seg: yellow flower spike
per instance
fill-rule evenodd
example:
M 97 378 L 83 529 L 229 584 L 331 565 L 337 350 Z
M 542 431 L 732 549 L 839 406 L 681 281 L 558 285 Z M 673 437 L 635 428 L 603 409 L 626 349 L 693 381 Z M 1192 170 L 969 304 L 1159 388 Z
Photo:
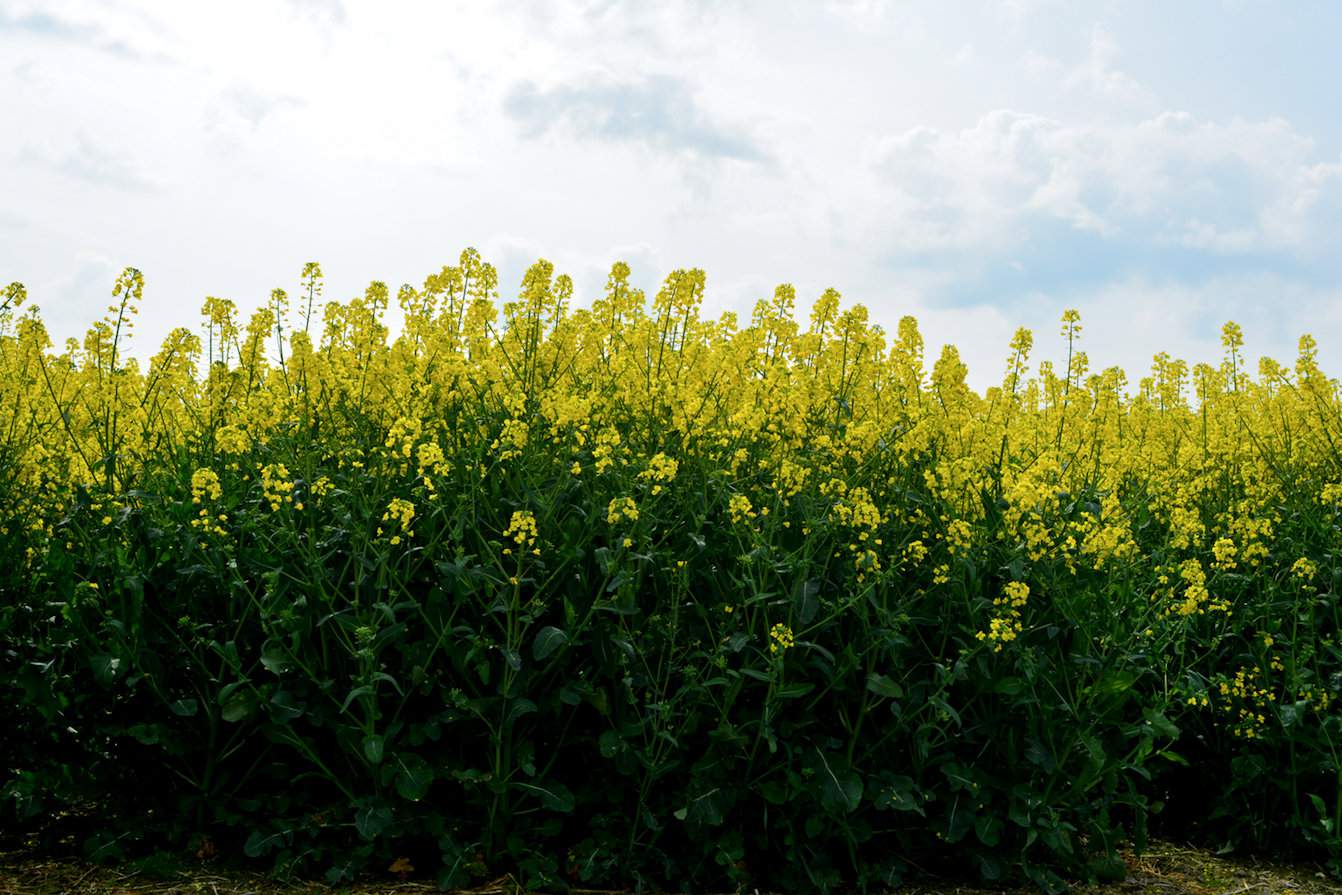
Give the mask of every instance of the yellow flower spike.
M 199 504 L 206 501 L 216 501 L 222 496 L 222 487 L 219 477 L 213 470 L 206 468 L 196 469 L 191 478 L 192 503 Z
M 607 520 L 609 524 L 616 525 L 623 521 L 636 522 L 639 517 L 637 505 L 633 498 L 628 496 L 612 499 L 609 503 L 607 509 Z
M 504 532 L 504 537 L 513 541 L 517 546 L 529 549 L 535 548 L 538 534 L 535 516 L 529 511 L 522 510 L 513 512 L 508 526 Z
M 739 523 L 746 522 L 755 518 L 756 514 L 749 499 L 745 495 L 735 494 L 729 500 L 728 510 L 733 523 Z

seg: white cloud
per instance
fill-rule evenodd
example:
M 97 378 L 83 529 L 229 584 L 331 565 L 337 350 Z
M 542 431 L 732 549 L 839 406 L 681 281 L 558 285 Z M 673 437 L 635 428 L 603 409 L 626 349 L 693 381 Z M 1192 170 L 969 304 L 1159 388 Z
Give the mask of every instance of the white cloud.
M 157 186 L 150 176 L 143 172 L 131 161 L 117 153 L 99 146 L 85 134 L 78 134 L 73 148 L 60 155 L 52 155 L 31 146 L 24 148 L 19 154 L 19 160 L 86 183 L 93 187 L 135 192 L 153 191 Z
M 748 309 L 781 282 L 793 282 L 803 306 L 833 285 L 891 329 L 905 312 L 920 315 L 930 342 L 959 341 L 978 385 L 997 380 L 1010 331 L 1023 322 L 1050 334 L 1063 306 L 1081 306 L 1094 363 L 1139 363 L 1161 348 L 1216 356 L 1219 317 L 1241 317 L 1252 344 L 1289 356 L 1296 333 L 1316 320 L 1336 320 L 1342 274 L 1333 236 L 1342 224 L 1342 143 L 1327 92 L 1312 87 L 1340 76 L 1333 60 L 1291 94 L 1240 102 L 1249 85 L 1221 77 L 1214 109 L 1185 90 L 1183 46 L 1208 34 L 1153 6 L 1013 0 L 970 19 L 958 5 L 867 0 L 640 3 L 611 0 L 443 5 L 371 0 L 241 0 L 223 7 L 155 0 L 0 2 L 0 120 L 23 123 L 0 157 L 0 193 L 6 197 L 0 280 L 24 279 L 58 336 L 79 335 L 103 310 L 116 270 L 133 263 L 148 279 L 137 350 L 147 354 L 173 326 L 193 322 L 204 294 L 229 296 L 250 309 L 275 286 L 292 287 L 304 260 L 319 259 L 328 273 L 328 298 L 350 298 L 373 279 L 415 283 L 473 244 L 502 271 L 501 294 L 513 295 L 525 266 L 542 255 L 573 276 L 581 302 L 594 298 L 616 258 L 632 261 L 637 285 L 653 293 L 672 267 L 702 267 L 708 274 L 707 312 Z M 1219 32 L 1253 33 L 1261 7 L 1225 8 Z M 1284 38 L 1274 52 L 1262 40 L 1259 64 L 1272 67 L 1294 51 Z M 1144 38 L 1169 32 L 1174 52 Z M 1274 315 L 1256 309 L 1285 296 Z
M 1066 74 L 1063 82 L 1069 86 L 1079 86 L 1087 88 L 1107 98 L 1121 103 L 1147 106 L 1153 101 L 1152 93 L 1128 74 L 1117 67 L 1120 51 L 1117 43 L 1109 30 L 1101 25 L 1096 25 L 1092 30 L 1088 52 L 1086 60 Z
M 527 80 L 516 84 L 509 91 L 503 103 L 506 114 L 517 123 L 526 137 L 539 137 L 556 128 L 565 128 L 578 138 L 634 143 L 673 153 L 686 153 L 697 159 L 723 158 L 749 162 L 766 161 L 765 154 L 744 131 L 712 120 L 698 104 L 684 81 L 664 76 L 652 76 L 634 80 L 619 80 L 600 74 L 545 88 Z
M 310 19 L 332 25 L 344 24 L 347 20 L 347 12 L 343 0 L 287 0 L 297 14 L 309 17 Z
M 1331 236 L 1311 216 L 1342 201 L 1339 166 L 1316 162 L 1312 142 L 1283 120 L 1211 122 L 1178 112 L 1165 113 L 1130 125 L 1072 125 L 1026 113 L 998 109 L 985 115 L 968 129 L 947 133 L 922 126 L 872 143 L 867 158 L 888 184 L 902 214 L 898 236 L 914 246 L 932 248 L 1004 247 L 1030 237 L 1032 221 L 1047 220 L 1110 238 L 1223 253 L 1274 251 L 1313 253 Z

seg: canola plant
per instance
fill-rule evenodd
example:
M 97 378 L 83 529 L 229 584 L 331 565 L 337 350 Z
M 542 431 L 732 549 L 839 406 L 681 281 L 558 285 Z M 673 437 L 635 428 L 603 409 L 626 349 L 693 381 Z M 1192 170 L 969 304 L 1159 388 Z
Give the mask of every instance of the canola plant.
M 1193 365 L 1160 353 L 1144 378 L 1089 367 L 1075 310 L 1061 316 L 1065 365 L 1031 364 L 1032 333 L 1015 333 L 1000 385 L 976 393 L 955 347 L 930 361 L 913 317 L 888 333 L 829 289 L 799 321 L 790 285 L 757 304 L 748 320 L 702 317 L 703 271 L 675 270 L 649 302 L 617 262 L 601 298 L 577 307 L 571 280 L 540 260 L 527 271 L 516 300 L 499 302 L 496 270 L 470 249 L 454 264 L 395 294 L 402 322 L 393 337 L 385 283 L 348 302 L 323 302 L 320 266 L 308 263 L 294 298 L 279 289 L 244 322 L 232 301 L 207 298 L 199 331 L 177 328 L 143 364 L 128 348 L 145 281 L 131 268 L 118 279 L 106 317 L 57 351 L 19 283 L 0 302 L 0 817 L 40 841 L 77 833 L 91 857 L 125 860 L 165 847 L 343 880 L 392 868 L 459 886 L 511 872 L 528 885 L 887 887 L 915 871 L 973 868 L 987 880 L 1025 876 L 1046 888 L 1116 872 L 1117 848 L 1158 833 L 1342 863 L 1342 650 L 1337 643 L 1342 562 L 1342 395 L 1305 335 L 1291 367 L 1266 359 L 1248 371 L 1239 327 L 1226 323 L 1221 361 Z

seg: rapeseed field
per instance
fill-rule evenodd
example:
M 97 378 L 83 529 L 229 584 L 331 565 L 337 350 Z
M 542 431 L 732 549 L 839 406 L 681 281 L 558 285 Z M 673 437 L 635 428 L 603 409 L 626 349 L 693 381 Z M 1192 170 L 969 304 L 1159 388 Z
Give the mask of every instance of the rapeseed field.
M 545 260 L 529 268 L 516 299 L 501 301 L 496 270 L 470 249 L 417 287 L 374 284 L 349 302 L 326 302 L 320 266 L 309 263 L 293 296 L 279 289 L 251 316 L 215 297 L 143 361 L 131 348 L 144 277 L 128 268 L 84 341 L 55 346 L 17 283 L 0 302 L 0 820 L 43 836 L 75 817 L 88 855 L 117 861 L 162 848 L 201 851 L 339 882 L 395 865 L 458 887 L 509 872 L 532 886 L 884 888 L 915 873 L 968 870 L 989 880 L 1026 878 L 1047 889 L 1111 873 L 1118 847 L 1141 847 L 1149 833 L 1319 860 L 1342 873 L 1342 612 L 1342 395 L 1304 334 L 1296 358 L 1247 367 L 1240 328 L 1224 324 L 1222 357 L 1193 364 L 1161 353 L 1140 377 L 1090 366 L 1075 310 L 1047 337 L 1066 363 L 1033 363 L 1034 335 L 1020 329 L 1000 357 L 965 359 L 951 346 L 932 359 L 911 316 L 889 333 L 829 289 L 802 320 L 786 284 L 744 318 L 703 316 L 704 272 L 677 269 L 650 298 L 615 263 L 604 294 L 585 305 Z M 968 364 L 1003 368 L 1001 383 L 980 393 L 966 384 Z

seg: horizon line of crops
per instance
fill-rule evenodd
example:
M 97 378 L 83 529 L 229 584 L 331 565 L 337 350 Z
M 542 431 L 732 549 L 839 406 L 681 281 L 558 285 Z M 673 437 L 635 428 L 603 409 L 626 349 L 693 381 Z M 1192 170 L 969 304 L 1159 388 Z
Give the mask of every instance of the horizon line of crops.
M 500 308 L 496 270 L 468 248 L 458 262 L 397 293 L 404 324 L 393 338 L 384 283 L 347 302 L 322 302 L 321 267 L 308 263 L 295 299 L 278 289 L 244 324 L 231 301 L 205 300 L 204 337 L 176 328 L 145 367 L 124 352 L 145 283 L 133 268 L 118 278 L 106 317 L 58 354 L 18 283 L 0 297 L 0 712 L 0 815 L 26 825 L 74 807 L 98 819 L 85 844 L 95 858 L 127 857 L 163 845 L 271 860 L 276 869 L 347 879 L 364 868 L 413 865 L 454 887 L 510 869 L 532 884 L 889 886 L 913 871 L 972 863 L 987 880 L 1023 874 L 1045 888 L 1112 872 L 1116 846 L 1144 841 L 1150 821 L 1180 836 L 1320 858 L 1342 871 L 1339 589 L 1342 584 L 1342 396 L 1305 335 L 1292 368 L 1263 357 L 1251 376 L 1237 325 L 1222 328 L 1223 361 L 1191 365 L 1162 353 L 1131 393 L 1121 369 L 1089 370 L 1077 311 L 1062 314 L 1066 365 L 1031 368 L 1032 333 L 1017 330 L 1000 384 L 977 394 L 953 345 L 928 367 L 915 319 L 904 317 L 891 337 L 827 289 L 802 328 L 790 285 L 757 303 L 748 321 L 700 318 L 704 272 L 674 270 L 649 302 L 620 262 L 590 308 L 574 307 L 572 281 L 539 260 Z

